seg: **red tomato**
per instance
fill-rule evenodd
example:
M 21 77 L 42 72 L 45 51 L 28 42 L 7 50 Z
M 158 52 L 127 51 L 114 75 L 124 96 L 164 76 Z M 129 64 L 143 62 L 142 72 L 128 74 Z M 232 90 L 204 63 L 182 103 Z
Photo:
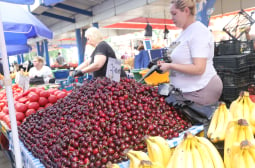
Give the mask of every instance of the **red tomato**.
M 36 92 L 37 87 L 36 89 L 36 87 L 33 87 L 29 88 L 29 91 L 32 92 Z
M 29 103 L 28 104 L 28 108 L 31 109 L 37 110 L 40 106 L 38 102 L 31 102 Z
M 9 121 L 10 123 L 10 120 L 9 115 L 5 115 L 3 118 L 3 120 L 7 125 Z
M 48 103 L 48 99 L 44 97 L 39 97 L 39 98 L 38 102 L 40 106 L 44 106 Z
M 48 99 L 50 103 L 54 103 L 57 102 L 57 97 L 54 95 L 50 95 L 48 98 Z
M 49 92 L 51 96 L 53 94 L 54 95 L 57 90 L 58 92 L 58 89 L 51 89 L 53 88 L 49 89 L 48 88 L 48 92 Z
M 65 92 L 59 92 L 57 95 L 57 97 L 58 99 L 63 98 L 67 95 Z
M 23 103 L 19 103 L 19 102 L 15 104 L 15 107 L 16 111 L 23 112 L 24 113 L 27 109 L 27 105 Z
M 48 98 L 50 95 L 50 93 L 48 91 L 44 90 L 40 92 L 40 97 L 44 97 Z
M 23 121 L 24 117 L 25 119 L 25 114 L 22 112 L 16 112 L 16 120 L 19 121 Z
M 0 112 L 0 120 L 4 119 L 3 118 L 6 114 L 2 112 Z
M 17 122 L 17 126 L 20 126 L 21 125 L 21 121 L 15 121 Z
M 22 103 L 26 103 L 28 100 L 28 98 L 26 97 L 22 97 L 18 99 L 18 102 Z
M 9 110 L 7 106 L 6 106 L 4 107 L 3 108 L 3 113 L 8 114 L 9 114 Z
M 30 92 L 30 90 L 25 91 L 22 95 L 23 97 L 28 95 Z
M 28 98 L 30 102 L 37 102 L 39 99 L 39 97 L 37 93 L 33 92 L 32 92 L 28 94 Z
M 0 102 L 0 107 L 2 108 L 6 105 L 4 103 Z
M 26 114 L 26 118 L 27 117 L 32 114 L 35 114 L 36 113 L 35 109 L 28 109 L 25 114 Z
M 21 98 L 22 98 L 22 95 L 17 95 L 19 96 L 14 96 L 14 100 L 17 101 Z
M 39 107 L 37 110 L 37 111 L 42 110 L 45 108 L 43 107 Z
M 48 103 L 45 105 L 45 109 L 46 108 L 53 105 L 52 103 Z
M 35 92 L 39 95 L 40 95 L 40 92 L 45 90 L 38 88 L 37 88 Z

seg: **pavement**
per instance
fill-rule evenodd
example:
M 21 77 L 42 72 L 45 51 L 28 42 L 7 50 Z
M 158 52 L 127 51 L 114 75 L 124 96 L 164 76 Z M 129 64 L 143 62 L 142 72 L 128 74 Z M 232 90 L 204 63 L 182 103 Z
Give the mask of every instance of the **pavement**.
M 8 157 L 4 152 L 4 151 L 0 149 L 0 168 L 12 168 L 11 162 L 8 158 Z

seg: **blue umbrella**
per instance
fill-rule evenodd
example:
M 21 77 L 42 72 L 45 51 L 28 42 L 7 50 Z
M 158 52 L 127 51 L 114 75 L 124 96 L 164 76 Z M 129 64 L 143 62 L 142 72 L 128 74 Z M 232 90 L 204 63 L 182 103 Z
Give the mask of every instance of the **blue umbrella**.
M 7 50 L 7 54 L 8 56 L 15 55 L 23 53 L 29 53 L 27 52 L 31 51 L 31 47 L 28 45 L 6 45 Z
M 14 43 L 24 44 L 24 38 L 29 39 L 29 38 L 40 37 L 44 37 L 50 39 L 52 39 L 53 35 L 52 31 L 47 28 L 44 24 L 33 15 L 29 12 L 27 11 L 23 8 L 17 5 L 6 3 L 0 2 L 0 14 L 2 17 L 3 28 L 5 33 L 6 40 L 12 38 L 7 36 L 15 36 L 13 35 L 20 36 L 20 38 L 14 38 L 19 40 Z
M 51 31 L 35 17 L 29 12 L 17 5 L 6 3 L 1 2 L 0 5 L 0 53 L 2 57 L 3 63 L 5 86 L 7 96 L 9 112 L 11 123 L 13 139 L 16 168 L 22 168 L 21 152 L 20 151 L 17 126 L 14 104 L 14 100 L 12 92 L 12 84 L 8 64 L 7 55 L 7 51 L 12 49 L 16 52 L 20 50 L 21 47 L 24 53 L 24 47 L 26 47 L 27 39 L 32 38 L 39 37 L 52 38 L 53 35 Z M 33 4 L 33 0 L 4 0 L 7 2 L 22 4 Z M 16 48 L 11 45 L 16 45 Z M 19 50 L 17 46 L 20 46 Z

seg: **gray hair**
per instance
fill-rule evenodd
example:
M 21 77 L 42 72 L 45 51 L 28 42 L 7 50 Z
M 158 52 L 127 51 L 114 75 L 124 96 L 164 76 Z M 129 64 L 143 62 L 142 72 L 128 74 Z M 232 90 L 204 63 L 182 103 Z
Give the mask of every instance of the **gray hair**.
M 91 27 L 87 29 L 85 33 L 85 37 L 88 37 L 93 39 L 93 41 L 98 42 L 102 41 L 103 40 L 103 36 L 101 32 L 98 28 L 94 27 Z

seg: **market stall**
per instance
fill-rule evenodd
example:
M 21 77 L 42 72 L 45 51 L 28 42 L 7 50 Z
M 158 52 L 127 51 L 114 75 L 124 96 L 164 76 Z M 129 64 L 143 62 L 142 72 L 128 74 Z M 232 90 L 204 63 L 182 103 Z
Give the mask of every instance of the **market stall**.
M 22 157 L 24 165 L 24 167 L 29 168 L 44 168 L 45 166 L 41 163 L 39 159 L 33 156 L 33 155 L 24 145 L 20 140 L 20 145 L 21 149 Z M 169 145 L 169 147 L 176 147 L 182 140 L 184 135 L 184 131 L 183 133 L 181 133 L 179 137 L 173 139 L 168 141 Z M 194 126 L 185 131 L 186 132 L 190 132 L 195 135 L 202 131 L 203 130 L 203 126 L 199 125 L 201 126 Z M 129 166 L 129 161 L 125 161 L 127 162 L 122 162 L 118 164 L 120 167 L 121 168 L 128 168 Z M 9 132 L 5 135 L 10 138 L 11 138 L 11 132 L 7 131 Z M 13 145 L 14 144 L 10 143 L 10 149 L 13 153 Z M 4 131 L 6 128 L 3 129 L 3 130 Z M 4 127 L 3 125 L 2 127 Z

